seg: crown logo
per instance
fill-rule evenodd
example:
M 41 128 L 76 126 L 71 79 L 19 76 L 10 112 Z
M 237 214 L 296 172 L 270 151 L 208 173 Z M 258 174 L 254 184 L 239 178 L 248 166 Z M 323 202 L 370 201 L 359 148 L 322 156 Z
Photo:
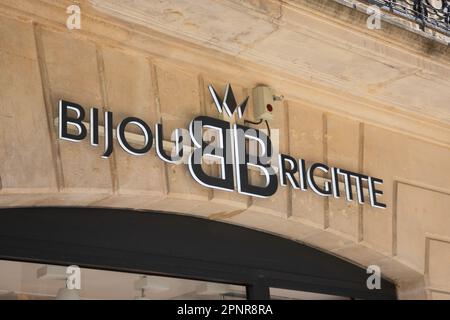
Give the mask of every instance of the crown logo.
M 238 105 L 231 86 L 230 84 L 227 84 L 223 100 L 222 101 L 213 86 L 209 84 L 208 88 L 210 93 L 218 112 L 222 114 L 224 110 L 230 118 L 233 114 L 237 110 L 238 117 L 241 118 L 243 117 L 243 114 L 247 105 L 249 97 L 246 98 L 243 102 Z

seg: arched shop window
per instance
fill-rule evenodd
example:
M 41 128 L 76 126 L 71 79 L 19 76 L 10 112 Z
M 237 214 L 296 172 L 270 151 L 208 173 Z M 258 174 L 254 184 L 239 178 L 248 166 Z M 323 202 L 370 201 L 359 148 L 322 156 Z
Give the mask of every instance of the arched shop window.
M 345 298 L 368 299 L 396 299 L 395 285 L 385 279 L 381 279 L 381 290 L 369 290 L 366 283 L 368 276 L 365 269 L 334 256 L 302 244 L 266 233 L 233 225 L 205 219 L 162 212 L 91 208 L 44 207 L 40 208 L 16 208 L 0 210 L 0 265 L 2 265 L 0 279 L 0 295 L 15 291 L 13 282 L 4 279 L 14 279 L 5 272 L 15 273 L 20 263 L 22 270 L 32 270 L 36 274 L 25 277 L 30 281 L 40 281 L 41 286 L 46 281 L 53 289 L 55 297 L 58 285 L 52 280 L 61 268 L 52 266 L 80 266 L 84 278 L 81 298 L 107 298 L 112 296 L 107 291 L 116 286 L 126 287 L 130 290 L 114 298 L 165 298 L 276 299 Z M 102 284 L 101 279 L 107 281 L 109 285 Z M 4 288 L 6 282 L 13 287 Z M 103 295 L 100 288 L 107 288 Z

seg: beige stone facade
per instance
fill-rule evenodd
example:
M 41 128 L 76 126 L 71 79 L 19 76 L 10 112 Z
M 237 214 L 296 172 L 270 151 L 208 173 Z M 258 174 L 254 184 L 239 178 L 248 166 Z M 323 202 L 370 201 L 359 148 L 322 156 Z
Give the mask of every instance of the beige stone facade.
M 265 231 L 304 243 L 363 266 L 380 265 L 383 275 L 398 284 L 398 298 L 450 299 L 450 49 L 439 38 L 384 21 L 382 30 L 367 30 L 365 14 L 332 1 L 291 1 L 233 0 L 209 1 L 181 0 L 150 6 L 143 1 L 0 0 L 0 207 L 47 206 L 88 206 L 159 210 L 194 215 Z M 154 149 L 146 157 L 132 157 L 121 150 L 116 141 L 114 154 L 107 160 L 101 158 L 102 146 L 94 148 L 88 142 L 74 143 L 59 140 L 55 124 L 59 99 L 77 102 L 87 108 L 94 106 L 111 111 L 119 118 L 137 116 L 153 125 L 161 119 L 168 131 L 179 127 L 187 128 L 191 119 L 198 115 L 216 116 L 207 88 L 208 83 L 222 89 L 229 81 L 240 101 L 258 84 L 270 85 L 286 99 L 276 107 L 271 127 L 280 129 L 280 151 L 311 162 L 321 162 L 382 178 L 386 211 L 283 187 L 267 200 L 202 187 L 191 178 L 186 166 L 166 164 L 157 158 Z M 75 2 L 82 10 L 81 30 L 68 30 L 66 8 Z M 252 115 L 252 100 L 246 113 Z

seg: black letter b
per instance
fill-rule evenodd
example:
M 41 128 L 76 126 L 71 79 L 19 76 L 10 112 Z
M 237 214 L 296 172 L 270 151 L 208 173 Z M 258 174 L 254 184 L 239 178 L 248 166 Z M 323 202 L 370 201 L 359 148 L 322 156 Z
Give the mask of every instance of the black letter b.
M 87 133 L 86 128 L 82 122 L 85 116 L 85 112 L 82 106 L 71 102 L 60 100 L 59 105 L 59 135 L 60 139 L 78 142 L 82 140 L 86 137 Z M 68 124 L 70 124 L 77 128 L 79 134 L 73 134 L 68 132 Z M 77 116 L 76 118 L 73 118 L 68 115 L 68 110 L 72 110 L 76 112 Z

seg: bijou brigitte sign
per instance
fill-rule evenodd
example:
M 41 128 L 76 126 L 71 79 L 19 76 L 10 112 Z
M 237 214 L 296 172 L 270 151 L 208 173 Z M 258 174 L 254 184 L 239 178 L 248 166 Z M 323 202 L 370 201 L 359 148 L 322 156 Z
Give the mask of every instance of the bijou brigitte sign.
M 103 158 L 107 158 L 113 153 L 113 138 L 116 136 L 121 148 L 128 153 L 135 156 L 145 156 L 155 143 L 156 155 L 163 161 L 177 165 L 186 163 L 193 178 L 203 186 L 228 191 L 235 191 L 247 195 L 264 198 L 272 196 L 277 190 L 279 185 L 284 186 L 290 185 L 294 189 L 305 191 L 309 189 L 321 196 L 338 198 L 345 197 L 347 201 L 357 201 L 360 205 L 368 201 L 372 207 L 387 208 L 378 198 L 384 193 L 376 187 L 384 182 L 381 179 L 318 163 L 308 165 L 304 159 L 297 160 L 290 156 L 282 153 L 275 154 L 271 138 L 261 130 L 236 123 L 232 124 L 228 121 L 207 116 L 199 116 L 191 120 L 188 134 L 182 134 L 187 130 L 175 129 L 172 135 L 172 152 L 167 152 L 164 147 L 162 122 L 155 124 L 154 133 L 148 124 L 141 119 L 134 117 L 128 117 L 120 121 L 114 133 L 113 124 L 113 112 L 105 111 L 104 116 L 104 148 Z M 82 106 L 72 102 L 61 100 L 59 104 L 58 130 L 60 139 L 79 142 L 85 139 L 90 131 L 90 145 L 99 146 L 99 109 L 90 108 L 90 117 L 88 126 L 84 121 L 86 113 Z M 222 100 L 210 84 L 208 88 L 215 106 L 220 114 L 225 112 L 231 118 L 236 111 L 239 118 L 242 118 L 248 101 L 248 96 L 239 106 L 229 84 Z M 136 146 L 128 141 L 126 128 L 134 126 L 143 133 L 143 145 Z M 206 173 L 203 165 L 209 160 L 219 166 L 220 176 L 213 176 Z M 250 182 L 250 169 L 258 170 L 266 182 L 262 185 L 255 185 Z M 364 194 L 364 184 L 368 185 L 368 194 Z M 214 139 L 207 139 L 206 130 Z M 356 199 L 354 199 L 353 188 L 355 188 Z M 252 145 L 256 151 L 251 153 Z

